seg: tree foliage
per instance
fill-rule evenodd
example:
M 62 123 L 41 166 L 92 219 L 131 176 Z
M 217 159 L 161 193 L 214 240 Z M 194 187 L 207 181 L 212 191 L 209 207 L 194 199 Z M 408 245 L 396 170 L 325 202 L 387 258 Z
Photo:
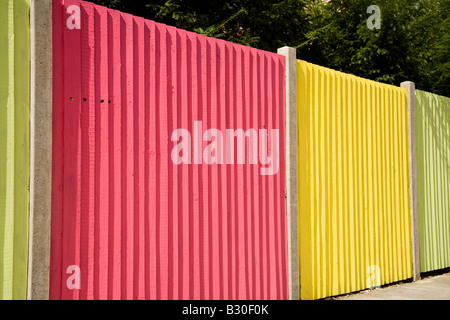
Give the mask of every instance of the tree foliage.
M 374 0 L 332 0 L 328 3 L 317 5 L 314 9 L 314 27 L 308 36 L 310 41 L 307 45 L 314 48 L 317 53 L 310 61 L 335 69 L 378 81 L 396 85 L 403 81 L 409 80 L 415 82 L 418 88 L 449 96 L 450 90 L 449 64 L 450 60 L 449 20 L 450 8 L 450 1 L 428 0 L 378 0 L 377 4 L 381 10 L 381 29 L 369 29 L 366 23 L 369 16 L 366 12 L 366 8 L 372 4 Z
M 227 1 L 211 0 L 207 2 L 199 1 L 174 0 L 92 0 L 92 2 L 187 30 L 273 52 L 278 48 L 286 45 L 297 48 L 298 58 L 324 66 L 366 78 L 396 85 L 403 81 L 408 80 L 415 82 L 417 88 L 449 96 L 450 92 L 450 19 L 450 0 L 376 0 L 332 0 L 328 1 L 312 0 L 235 0 Z M 381 8 L 381 29 L 368 29 L 366 22 L 370 15 L 365 10 L 374 3 Z

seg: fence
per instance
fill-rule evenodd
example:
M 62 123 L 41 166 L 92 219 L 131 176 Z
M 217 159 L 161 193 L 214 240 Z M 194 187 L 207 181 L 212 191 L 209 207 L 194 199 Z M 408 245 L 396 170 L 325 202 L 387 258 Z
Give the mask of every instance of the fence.
M 450 99 L 417 90 L 409 82 L 408 90 L 359 78 L 295 59 L 295 49 L 283 48 L 276 54 L 217 40 L 78 0 L 31 0 L 31 31 L 29 26 L 30 0 L 4 0 L 0 5 L 0 70 L 5 70 L 0 85 L 0 299 L 315 299 L 342 294 L 416 277 L 418 257 L 416 242 L 420 242 L 420 271 L 425 272 L 450 267 L 449 183 L 450 165 Z
M 321 67 L 302 61 L 297 61 L 298 141 L 298 190 L 300 277 L 301 299 L 314 299 L 356 291 L 406 279 L 412 277 L 409 187 L 408 128 L 406 89 L 374 82 Z
M 28 231 L 28 208 L 29 194 L 28 190 L 29 172 L 29 93 L 29 63 L 30 59 L 29 44 L 29 0 L 5 0 L 0 2 L 0 69 L 2 73 L 0 80 L 0 299 L 26 299 L 27 277 Z
M 440 96 L 426 92 L 416 90 L 416 120 L 417 158 L 417 179 L 419 219 L 420 269 L 424 272 L 450 267 L 450 98 Z
M 278 55 L 229 43 L 188 32 L 84 2 L 67 0 L 62 4 L 56 0 L 53 5 L 54 69 L 52 236 L 50 279 L 50 299 L 287 299 L 285 192 L 284 148 L 284 58 Z

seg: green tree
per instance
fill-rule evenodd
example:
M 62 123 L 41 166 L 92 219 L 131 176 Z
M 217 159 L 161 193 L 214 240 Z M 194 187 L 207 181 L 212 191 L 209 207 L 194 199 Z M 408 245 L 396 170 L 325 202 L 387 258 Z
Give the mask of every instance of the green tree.
M 411 21 L 410 30 L 411 30 L 410 41 L 412 42 L 410 56 L 412 63 L 417 71 L 417 75 L 416 82 L 419 88 L 440 94 L 450 96 L 450 1 L 428 0 L 419 2 L 418 11 L 420 13 L 416 18 Z
M 449 29 L 449 7 L 450 1 L 424 0 L 380 0 L 376 1 L 381 10 L 381 29 L 369 29 L 366 23 L 369 16 L 366 12 L 366 8 L 372 4 L 373 0 L 332 0 L 327 3 L 319 4 L 312 9 L 313 15 L 313 27 L 307 36 L 308 40 L 300 50 L 314 50 L 317 54 L 313 56 L 310 61 L 328 67 L 378 81 L 396 85 L 405 80 L 415 81 L 417 88 L 445 95 L 450 93 L 449 62 L 450 56 Z

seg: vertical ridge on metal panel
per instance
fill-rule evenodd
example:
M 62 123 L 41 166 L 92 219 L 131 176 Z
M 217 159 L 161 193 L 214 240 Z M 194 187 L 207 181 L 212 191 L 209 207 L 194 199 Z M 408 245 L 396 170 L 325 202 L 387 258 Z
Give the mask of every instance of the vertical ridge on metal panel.
M 185 31 L 78 0 L 54 1 L 54 119 L 51 278 L 50 299 L 288 299 L 285 185 L 285 139 L 277 132 L 284 132 L 285 120 L 284 60 L 282 56 L 237 45 Z M 271 164 L 277 170 L 266 175 Z
M 63 126 L 64 105 L 63 96 L 63 79 L 62 75 L 63 69 L 63 60 L 62 49 L 64 45 L 64 39 L 62 35 L 63 29 L 62 21 L 63 17 L 63 7 L 61 1 L 53 1 L 52 6 L 53 60 L 53 108 L 52 112 L 53 124 L 52 141 L 53 139 L 52 152 L 52 205 L 51 228 L 50 279 L 50 286 L 49 290 L 51 299 L 61 299 L 61 294 L 62 286 L 60 284 L 62 280 L 62 268 L 55 268 L 54 265 L 62 265 L 62 240 L 62 208 L 63 158 L 63 153 L 61 149 L 63 146 L 63 140 L 62 135 L 64 127 Z M 53 241 L 56 237 L 60 241 Z
M 0 300 L 26 299 L 27 287 L 28 242 L 29 166 L 29 87 L 30 37 L 29 16 L 30 4 L 29 0 L 7 0 L 0 3 L 0 39 L 2 47 L 0 51 L 0 68 L 4 73 L 0 80 L 0 103 L 1 107 L 0 122 L 0 265 Z
M 419 229 L 420 271 L 426 272 L 450 267 L 450 166 L 450 98 L 422 91 L 416 89 L 416 120 L 417 158 L 417 182 Z
M 81 155 L 80 144 L 80 137 L 81 133 L 79 121 L 81 114 L 81 70 L 80 66 L 83 61 L 81 57 L 80 43 L 81 29 L 76 27 L 71 29 L 67 26 L 63 30 L 63 36 L 66 42 L 63 48 L 64 65 L 63 84 L 64 126 L 63 134 L 64 144 L 63 148 L 64 156 L 63 160 L 64 166 L 63 195 L 63 211 L 72 213 L 63 217 L 63 226 L 62 231 L 64 235 L 62 240 L 63 244 L 69 250 L 64 250 L 62 257 L 63 271 L 64 275 L 71 272 L 77 274 L 77 267 L 80 267 L 80 197 L 79 187 L 81 171 L 80 160 Z M 84 10 L 76 9 L 77 5 L 79 9 L 79 1 L 73 0 L 63 0 L 67 9 L 62 12 L 74 19 L 74 24 L 78 23 L 75 19 L 81 19 L 82 27 L 84 22 Z M 69 290 L 69 286 L 76 287 L 78 279 L 73 278 L 73 282 L 63 287 L 61 299 L 80 299 L 78 290 Z M 81 280 L 85 274 L 80 273 Z M 72 21 L 68 20 L 68 25 Z
M 411 255 L 408 146 L 406 90 L 349 75 L 299 60 L 297 64 L 298 138 L 298 171 L 300 283 L 301 299 L 315 299 L 347 293 L 406 279 L 412 276 Z

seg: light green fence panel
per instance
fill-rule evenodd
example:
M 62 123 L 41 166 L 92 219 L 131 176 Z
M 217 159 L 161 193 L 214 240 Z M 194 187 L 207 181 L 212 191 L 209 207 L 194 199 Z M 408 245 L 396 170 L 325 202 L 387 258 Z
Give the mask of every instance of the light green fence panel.
M 416 90 L 416 123 L 417 157 L 417 180 L 419 227 L 419 237 L 421 272 L 425 272 L 450 267 L 450 98 Z
M 30 35 L 29 12 L 30 0 L 0 0 L 0 7 L 0 150 L 0 300 L 11 299 L 26 299 L 27 277 L 28 231 L 29 177 L 29 131 Z

